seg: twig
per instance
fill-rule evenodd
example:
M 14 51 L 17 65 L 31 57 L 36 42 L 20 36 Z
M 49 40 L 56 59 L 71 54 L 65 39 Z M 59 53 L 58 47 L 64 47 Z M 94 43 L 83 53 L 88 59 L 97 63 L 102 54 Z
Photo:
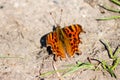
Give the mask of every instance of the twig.
M 59 80 L 64 80 L 61 76 L 57 69 L 56 65 L 55 67 L 55 62 L 53 61 L 52 63 L 53 67 L 59 78 Z

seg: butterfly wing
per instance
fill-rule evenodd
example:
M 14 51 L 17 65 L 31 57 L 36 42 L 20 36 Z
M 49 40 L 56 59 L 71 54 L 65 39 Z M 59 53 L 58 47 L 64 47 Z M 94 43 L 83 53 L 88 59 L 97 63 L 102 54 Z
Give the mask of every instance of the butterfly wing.
M 47 35 L 47 39 L 46 40 L 47 46 L 51 46 L 53 53 L 54 55 L 55 53 L 55 59 L 57 59 L 57 57 L 63 58 L 67 57 L 65 55 L 65 53 L 62 43 L 59 38 L 59 34 L 57 34 L 57 31 L 54 31 L 52 32 Z
M 83 32 L 84 32 L 82 28 L 79 24 L 74 24 L 76 25 L 71 25 L 66 27 L 62 29 L 63 33 L 62 31 L 63 35 L 66 35 L 64 36 L 66 39 L 64 41 L 66 48 L 67 55 L 68 53 L 71 58 L 73 56 L 75 52 L 79 52 L 78 47 L 79 43 L 81 42 L 79 36 L 80 33 Z

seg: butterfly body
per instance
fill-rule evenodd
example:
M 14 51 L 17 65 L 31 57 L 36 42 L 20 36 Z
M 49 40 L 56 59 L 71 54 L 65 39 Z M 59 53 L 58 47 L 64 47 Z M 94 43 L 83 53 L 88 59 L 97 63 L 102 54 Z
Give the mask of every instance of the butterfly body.
M 82 32 L 84 32 L 82 28 L 79 24 L 75 24 L 73 25 L 67 26 L 63 28 L 60 28 L 60 26 L 57 26 L 53 32 L 51 32 L 47 35 L 47 39 L 46 40 L 47 46 L 51 46 L 53 53 L 54 55 L 55 53 L 55 59 L 57 59 L 57 57 L 64 58 L 66 58 L 66 54 L 67 55 L 71 57 L 72 57 L 75 55 L 73 54 L 79 51 L 78 48 L 78 46 L 81 41 L 80 42 L 79 34 Z

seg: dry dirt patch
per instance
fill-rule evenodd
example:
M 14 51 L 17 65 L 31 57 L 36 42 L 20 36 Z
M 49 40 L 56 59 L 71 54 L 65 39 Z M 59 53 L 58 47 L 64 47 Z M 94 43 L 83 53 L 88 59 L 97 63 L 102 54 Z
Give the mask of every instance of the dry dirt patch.
M 86 34 L 82 34 L 81 36 L 83 43 L 79 47 L 83 54 L 79 56 L 75 56 L 75 57 L 71 59 L 71 62 L 59 61 L 58 60 L 56 68 L 64 68 L 63 65 L 70 64 L 75 64 L 76 61 L 79 61 L 86 62 L 88 57 L 96 53 L 95 58 L 101 59 L 102 58 L 106 60 L 108 59 L 107 55 L 107 51 L 105 50 L 103 45 L 100 43 L 99 39 L 106 40 L 108 40 L 113 49 L 115 49 L 120 42 L 120 19 L 116 20 L 102 21 L 100 22 L 96 21 L 97 18 L 114 15 L 118 15 L 120 14 L 113 13 L 100 8 L 97 4 L 106 4 L 116 8 L 120 8 L 119 6 L 116 6 L 110 2 L 106 0 L 68 0 L 70 1 L 64 0 L 35 0 L 37 1 L 31 0 L 11 0 L 9 1 L 5 0 L 1 0 L 0 3 L 0 56 L 8 56 L 12 58 L 0 58 L 0 80 L 39 80 L 38 75 L 39 75 L 39 71 L 42 63 L 43 58 L 48 55 L 46 48 L 40 48 L 41 44 L 40 45 L 40 40 L 42 36 L 52 31 L 52 26 L 55 24 L 53 20 L 49 14 L 49 12 L 55 12 L 56 22 L 59 22 L 60 14 L 60 10 L 62 7 L 63 11 L 61 27 L 67 26 L 71 24 L 81 24 L 86 32 Z M 84 71 L 80 70 L 67 77 L 64 78 L 67 80 L 91 80 L 95 79 L 98 80 L 115 80 L 117 79 L 111 77 L 107 72 L 103 75 L 102 71 L 98 71 L 86 70 Z M 45 59 L 44 63 L 44 67 L 42 68 L 42 72 L 53 70 L 52 64 L 51 64 L 53 60 L 52 58 L 53 56 L 48 57 L 50 58 Z M 58 80 L 58 78 L 55 73 L 55 75 L 49 76 L 44 79 L 46 80 Z M 118 80 L 120 79 L 120 68 L 119 70 L 120 64 L 115 71 L 116 75 L 118 76 Z M 105 12 L 103 15 L 101 12 L 101 10 Z

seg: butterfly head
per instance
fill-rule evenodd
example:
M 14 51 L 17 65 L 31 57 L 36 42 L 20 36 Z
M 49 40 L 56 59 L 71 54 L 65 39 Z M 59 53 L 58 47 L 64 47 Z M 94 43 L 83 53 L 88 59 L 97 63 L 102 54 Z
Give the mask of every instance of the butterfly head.
M 55 29 L 60 29 L 61 27 L 58 23 L 55 27 L 55 24 L 53 27 L 53 31 L 57 30 Z

